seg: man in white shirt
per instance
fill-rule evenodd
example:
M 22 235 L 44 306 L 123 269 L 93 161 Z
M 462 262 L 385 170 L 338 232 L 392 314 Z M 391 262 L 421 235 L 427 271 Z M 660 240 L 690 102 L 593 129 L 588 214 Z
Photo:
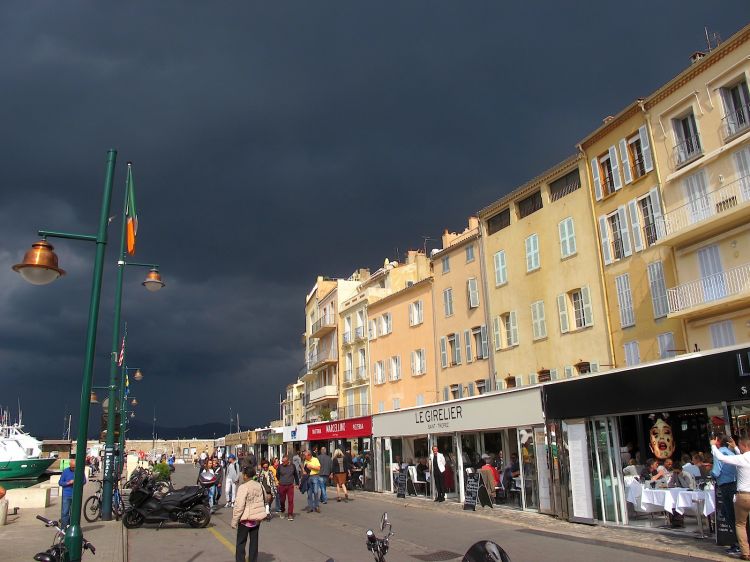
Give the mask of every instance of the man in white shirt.
M 728 465 L 736 466 L 737 486 L 734 508 L 735 514 L 735 526 L 737 538 L 739 543 L 742 560 L 750 560 L 750 547 L 746 527 L 750 510 L 750 438 L 743 438 L 739 440 L 739 448 L 732 439 L 728 439 L 728 447 L 738 454 L 734 456 L 725 454 L 720 451 L 721 441 L 718 437 L 710 443 L 714 459 Z
M 433 446 L 432 450 L 431 465 L 431 473 L 433 476 L 432 480 L 434 484 L 436 496 L 434 501 L 441 502 L 445 500 L 443 476 L 446 467 L 445 458 L 443 454 L 439 452 L 438 446 Z

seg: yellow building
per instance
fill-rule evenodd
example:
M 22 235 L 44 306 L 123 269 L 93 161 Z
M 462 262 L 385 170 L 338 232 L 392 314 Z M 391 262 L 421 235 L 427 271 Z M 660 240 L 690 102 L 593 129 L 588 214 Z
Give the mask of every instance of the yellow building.
M 340 323 L 342 327 L 342 373 L 337 415 L 338 419 L 345 419 L 368 415 L 372 413 L 369 370 L 369 335 L 377 333 L 376 321 L 368 318 L 369 305 L 391 293 L 405 288 L 409 285 L 429 276 L 429 264 L 424 254 L 410 250 L 407 254 L 406 263 L 400 263 L 386 259 L 384 266 L 362 281 L 354 296 L 343 302 L 340 311 Z
M 592 210 L 582 156 L 576 154 L 480 211 L 481 238 L 492 338 L 493 368 L 498 389 L 548 381 L 596 371 L 612 364 L 603 290 Z
M 292 426 L 305 422 L 305 383 L 298 379 L 297 382 L 287 385 L 285 397 L 282 403 L 284 418 L 283 425 L 288 426 Z
M 438 356 L 437 377 L 437 386 L 445 400 L 484 393 L 494 389 L 491 381 L 489 336 L 485 318 L 486 302 L 481 263 L 478 219 L 470 216 L 468 226 L 462 233 L 444 231 L 442 238 L 442 248 L 433 251 L 430 257 L 433 272 L 435 348 Z
M 696 53 L 690 66 L 647 98 L 644 107 L 653 137 L 654 162 L 661 182 L 665 211 L 660 223 L 664 235 L 656 244 L 673 252 L 676 268 L 676 279 L 668 285 L 668 317 L 685 321 L 688 350 L 706 350 L 750 341 L 750 94 L 748 88 L 750 77 L 750 25 L 746 27 L 708 54 Z
M 369 355 L 372 401 L 375 414 L 412 406 L 434 403 L 439 395 L 436 384 L 433 320 L 432 278 L 428 277 L 419 281 L 407 283 L 405 288 L 387 295 L 368 306 L 369 321 L 372 330 L 369 334 Z
M 661 218 L 663 214 L 658 177 L 655 169 L 648 124 L 639 102 L 634 102 L 615 117 L 607 118 L 602 126 L 583 140 L 579 146 L 587 162 L 593 202 L 600 242 L 607 306 L 614 358 L 617 367 L 672 357 L 686 349 L 681 321 L 668 317 L 667 287 L 675 284 L 674 264 L 671 249 L 658 242 L 665 236 Z

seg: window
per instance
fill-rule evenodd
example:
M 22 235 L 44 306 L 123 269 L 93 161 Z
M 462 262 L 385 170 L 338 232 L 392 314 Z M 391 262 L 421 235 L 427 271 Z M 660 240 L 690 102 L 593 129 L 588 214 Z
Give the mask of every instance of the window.
M 544 307 L 544 302 L 540 300 L 531 304 L 532 317 L 533 339 L 536 340 L 542 339 L 547 337 Z
M 476 278 L 469 278 L 467 282 L 468 301 L 469 307 L 473 309 L 479 307 L 479 294 L 477 280 Z
M 487 220 L 487 225 L 488 235 L 491 235 L 509 226 L 510 224 L 510 208 L 505 209 Z
M 450 357 L 451 365 L 461 365 L 461 339 L 459 333 L 455 333 L 447 336 L 447 340 L 448 350 L 450 353 Z
M 652 301 L 652 306 L 655 319 L 667 316 L 669 311 L 668 302 L 667 290 L 664 277 L 663 266 L 662 261 L 657 261 L 649 264 L 647 269 Z
M 378 404 L 378 413 L 383 413 L 384 411 L 385 406 L 384 405 L 384 401 L 379 401 Z
M 369 340 L 373 340 L 377 338 L 378 333 L 377 332 L 377 324 L 376 320 L 370 320 L 369 322 L 369 326 L 368 330 Z
M 376 362 L 374 366 L 374 374 L 375 384 L 385 384 L 385 374 L 384 363 L 382 360 Z
M 557 298 L 561 333 L 566 333 L 569 331 L 585 328 L 593 325 L 593 316 L 589 288 L 586 286 L 566 293 L 560 294 Z M 573 326 L 570 325 L 569 314 L 572 309 Z
M 725 141 L 747 129 L 750 124 L 750 93 L 748 90 L 747 82 L 743 80 L 731 86 L 725 87 L 721 89 L 721 93 L 726 115 L 724 118 L 724 127 Z
M 454 399 L 461 398 L 463 394 L 462 390 L 463 390 L 462 386 L 461 385 L 453 384 L 454 385 L 450 385 L 450 399 Z
M 527 268 L 527 272 L 530 272 L 540 268 L 540 264 L 539 249 L 538 234 L 533 234 L 525 239 L 526 260 Z
M 502 325 L 502 329 L 505 339 L 505 348 L 518 345 L 518 334 L 516 313 L 515 311 L 511 311 L 500 316 Z
M 475 258 L 474 251 L 474 245 L 472 244 L 468 244 L 465 249 L 466 255 L 466 263 L 468 263 L 473 262 Z
M 594 182 L 596 200 L 600 200 L 620 189 L 622 186 L 619 170 L 617 152 L 614 146 L 611 146 L 605 154 L 591 160 L 591 169 Z
M 366 355 L 365 349 L 358 349 L 358 359 L 357 378 L 366 379 L 367 374 L 367 370 Z
M 549 184 L 550 197 L 550 201 L 554 202 L 563 197 L 573 192 L 581 187 L 579 171 L 577 168 L 564 176 L 554 181 Z
M 501 317 L 496 315 L 493 321 L 493 332 L 494 348 L 496 351 L 500 350 L 502 346 L 501 331 Z
M 740 150 L 739 150 L 734 153 L 735 165 L 737 169 L 737 176 L 739 180 L 742 194 L 745 201 L 750 200 L 750 147 L 746 147 Z
M 392 319 L 390 313 L 385 313 L 381 316 L 380 329 L 379 335 L 386 335 L 391 333 L 392 329 Z
M 353 377 L 353 357 L 352 353 L 347 353 L 345 356 L 345 369 L 344 376 L 345 382 L 351 382 Z
M 712 324 L 709 326 L 712 339 L 712 343 L 714 348 L 734 345 L 736 343 L 732 321 L 728 320 Z
M 481 395 L 486 393 L 489 387 L 489 381 L 485 380 L 476 380 L 475 383 L 476 390 L 478 395 Z
M 694 114 L 691 110 L 688 114 L 672 120 L 676 142 L 674 150 L 674 155 L 676 167 L 682 166 L 700 156 L 702 152 Z
M 393 410 L 397 410 L 400 409 L 400 398 L 393 398 L 392 401 L 393 406 Z
M 519 217 L 523 218 L 543 208 L 542 202 L 541 191 L 538 191 L 533 194 L 518 202 L 518 207 Z
M 659 357 L 662 359 L 668 359 L 676 356 L 677 352 L 675 348 L 674 335 L 671 331 L 657 335 L 657 340 L 659 352 Z
M 390 359 L 390 381 L 397 381 L 401 379 L 401 361 L 400 356 L 392 356 Z
M 635 325 L 635 319 L 632 300 L 632 296 L 629 281 L 629 274 L 625 273 L 615 278 L 621 325 L 623 328 Z
M 415 404 L 416 406 L 420 406 L 424 405 L 425 401 L 424 400 L 424 394 L 417 394 L 415 400 Z
M 441 367 L 444 369 L 448 367 L 447 338 L 442 336 L 440 339 L 440 353 Z
M 442 258 L 442 273 L 444 274 L 450 272 L 450 263 L 449 256 L 447 255 Z
M 471 330 L 471 340 L 473 340 L 476 351 L 476 360 L 488 358 L 488 343 L 486 326 L 479 326 L 481 327 L 476 327 Z M 466 337 L 468 337 L 469 332 L 467 329 L 466 333 Z M 470 344 L 467 344 L 467 349 L 470 349 Z
M 501 250 L 494 254 L 494 261 L 495 281 L 496 287 L 507 283 L 507 273 L 505 251 Z
M 573 367 L 571 366 L 565 366 L 564 369 L 564 379 L 568 379 L 573 377 Z
M 412 375 L 417 376 L 422 375 L 426 373 L 426 358 L 425 349 L 418 349 L 411 352 L 411 361 Z
M 445 316 L 448 317 L 453 315 L 453 308 L 452 289 L 448 288 L 443 291 L 444 309 Z
M 662 218 L 660 196 L 657 188 L 653 188 L 647 195 L 639 199 L 633 199 L 628 204 L 634 242 L 634 250 L 639 251 L 656 243 L 656 241 L 665 235 L 664 228 L 664 222 Z
M 620 206 L 617 210 L 609 215 L 603 215 L 599 217 L 599 227 L 603 258 L 606 265 L 631 255 L 632 253 L 625 206 Z
M 344 343 L 350 343 L 352 340 L 352 320 L 351 316 L 347 316 L 345 319 L 343 338 Z
M 637 341 L 632 341 L 624 344 L 624 348 L 626 365 L 629 366 L 636 365 L 640 363 L 640 358 L 639 345 Z
M 409 322 L 410 326 L 414 326 L 423 323 L 423 300 L 417 300 L 409 305 Z
M 559 223 L 558 227 L 559 229 L 560 244 L 561 248 L 561 257 L 565 258 L 575 254 L 577 250 L 574 228 L 574 223 L 572 217 L 568 217 Z

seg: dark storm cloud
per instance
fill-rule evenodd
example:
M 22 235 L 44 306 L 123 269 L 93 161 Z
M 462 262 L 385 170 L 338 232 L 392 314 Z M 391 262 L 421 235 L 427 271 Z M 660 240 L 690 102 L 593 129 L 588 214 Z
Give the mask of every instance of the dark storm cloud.
M 261 424 L 278 414 L 278 394 L 300 368 L 304 297 L 319 273 L 344 277 L 361 266 L 376 268 L 385 257 L 422 245 L 422 234 L 438 238 L 443 228 L 462 228 L 465 217 L 573 152 L 575 142 L 634 99 L 647 94 L 686 66 L 691 52 L 703 46 L 704 24 L 727 37 L 746 22 L 737 20 L 746 2 L 669 2 L 631 4 L 627 12 L 607 3 L 375 2 L 174 3 L 140 3 L 102 10 L 94 2 L 6 4 L 0 7 L 0 51 L 4 56 L 0 111 L 4 143 L 0 156 L 0 354 L 6 382 L 1 403 L 13 403 L 20 394 L 28 421 L 39 434 L 57 434 L 65 406 L 77 410 L 93 247 L 54 240 L 68 277 L 46 288 L 27 287 L 8 267 L 20 259 L 39 228 L 93 232 L 99 209 L 106 148 L 120 149 L 113 216 L 120 212 L 125 160 L 133 160 L 141 224 L 137 260 L 161 263 L 168 288 L 157 294 L 146 294 L 139 285 L 144 270 L 127 269 L 123 316 L 129 323 L 129 364 L 141 366 L 147 374 L 137 391 L 147 418 L 156 404 L 160 423 L 172 426 L 226 418 L 231 405 L 245 424 Z M 113 222 L 97 349 L 96 384 L 106 384 L 118 219 Z

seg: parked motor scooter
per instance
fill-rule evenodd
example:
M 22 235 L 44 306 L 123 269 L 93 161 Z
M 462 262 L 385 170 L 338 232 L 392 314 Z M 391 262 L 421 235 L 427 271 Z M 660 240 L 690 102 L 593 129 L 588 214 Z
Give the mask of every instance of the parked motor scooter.
M 162 524 L 169 521 L 185 523 L 195 528 L 205 527 L 209 524 L 211 516 L 208 499 L 208 488 L 216 484 L 217 480 L 215 475 L 200 476 L 198 486 L 189 486 L 161 495 L 158 491 L 157 483 L 152 477 L 146 477 L 130 494 L 129 499 L 130 507 L 125 512 L 122 519 L 125 528 L 138 528 L 146 522 Z

